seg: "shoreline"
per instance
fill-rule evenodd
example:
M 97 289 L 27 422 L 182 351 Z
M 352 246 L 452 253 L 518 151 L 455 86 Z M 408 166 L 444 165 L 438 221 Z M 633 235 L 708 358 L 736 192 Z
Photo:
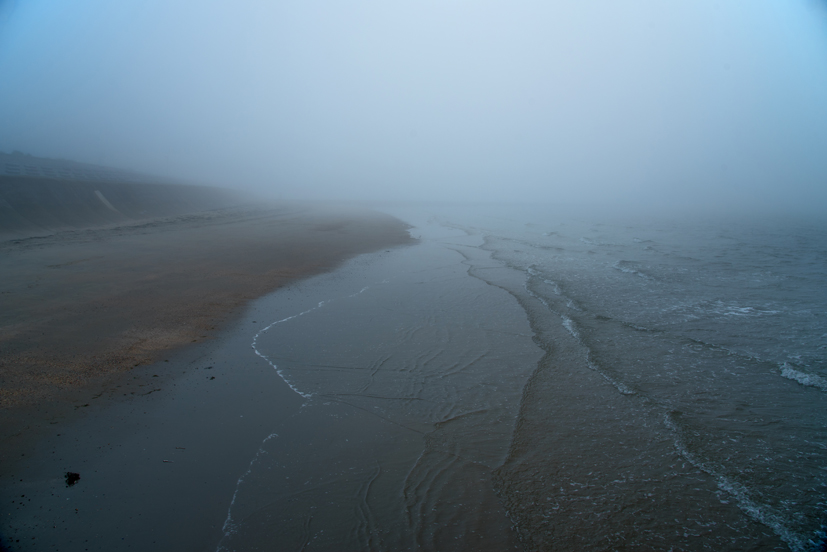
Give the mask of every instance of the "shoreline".
M 363 311 L 378 327 L 359 317 L 353 301 L 370 308 L 399 307 L 396 298 L 414 298 L 431 277 L 420 279 L 419 271 L 437 271 L 438 276 L 427 296 L 438 301 L 436 290 L 446 276 L 462 297 L 473 297 L 488 285 L 472 279 L 472 291 L 465 286 L 467 269 L 458 253 L 446 250 L 434 258 L 424 237 L 415 247 L 380 250 L 353 258 L 329 272 L 296 282 L 254 301 L 215 338 L 176 350 L 155 364 L 139 366 L 108 388 L 102 397 L 65 406 L 65 412 L 42 412 L 36 440 L 33 431 L 15 438 L 16 443 L 28 443 L 24 457 L 10 458 L 0 473 L 0 501 L 11 515 L 0 509 L 0 541 L 16 552 L 54 547 L 60 550 L 237 550 L 273 545 L 272 528 L 278 528 L 278 542 L 291 544 L 309 538 L 307 523 L 314 519 L 313 540 L 320 549 L 358 549 L 330 539 L 353 521 L 352 500 L 361 495 L 380 516 L 370 533 L 393 548 L 421 537 L 428 542 L 452 543 L 466 532 L 480 550 L 520 549 L 511 522 L 489 483 L 491 462 L 503 454 L 508 441 L 491 442 L 490 425 L 467 425 L 480 408 L 473 398 L 457 403 L 453 418 L 445 420 L 441 406 L 438 412 L 385 412 L 384 376 L 378 376 L 376 393 L 359 398 L 329 390 L 309 390 L 310 400 L 291 387 L 292 378 L 273 373 L 272 333 L 258 343 L 263 359 L 251 348 L 260 331 L 287 317 L 312 326 L 313 332 L 291 323 L 284 344 L 305 352 L 317 350 L 318 336 L 327 336 L 333 356 L 338 346 L 333 327 L 363 332 L 391 344 L 400 319 L 408 321 L 404 305 L 393 322 Z M 486 452 L 461 461 L 451 485 L 421 499 L 433 506 L 450 497 L 448 509 L 424 508 L 407 527 L 399 494 L 409 477 L 421 482 L 457 451 L 442 440 L 450 435 L 463 441 L 475 434 L 486 442 Z M 449 387 L 457 390 L 470 383 L 470 373 L 459 371 Z M 472 363 L 499 371 L 499 359 Z M 289 368 L 291 353 L 276 362 L 280 368 Z M 66 473 L 79 473 L 80 479 L 70 487 Z M 487 328 L 475 333 L 489 345 Z M 502 291 L 494 304 L 510 301 Z M 332 487 L 325 486 L 344 474 L 344 479 Z M 408 363 L 404 353 L 392 363 Z M 512 427 L 506 415 L 501 429 Z M 365 352 L 381 354 L 370 345 Z M 497 385 L 507 385 L 498 374 Z
M 311 205 L 268 205 L 197 213 L 114 226 L 64 231 L 34 238 L 0 241 L 0 270 L 4 275 L 0 297 L 6 307 L 0 315 L 0 463 L 0 474 L 10 474 L 31 461 L 35 450 L 56 428 L 81 419 L 104 404 L 128 403 L 135 398 L 172 385 L 189 368 L 169 361 L 220 344 L 259 299 L 286 285 L 334 269 L 357 255 L 413 243 L 404 223 L 387 215 L 364 209 Z
M 0 411 L 58 398 L 67 392 L 95 384 L 102 377 L 127 373 L 130 369 L 156 361 L 167 351 L 209 339 L 236 317 L 243 306 L 291 282 L 332 269 L 355 255 L 412 242 L 404 224 L 389 216 L 370 211 L 313 206 L 274 206 L 198 213 L 120 226 L 58 232 L 49 236 L 0 242 L 0 268 L 4 274 L 1 293 L 5 307 L 0 319 Z
M 198 213 L 115 226 L 65 231 L 38 238 L 0 241 L 0 267 L 6 275 L 3 302 L 14 307 L 5 311 L 0 354 L 0 436 L 0 493 L 5 505 L 0 514 L 13 524 L 0 529 L 0 550 L 38 549 L 46 541 L 57 543 L 60 549 L 94 549 L 79 543 L 95 535 L 105 499 L 120 494 L 136 507 L 128 512 L 156 525 L 131 539 L 167 549 L 191 548 L 193 538 L 209 548 L 222 534 L 214 519 L 226 515 L 226 503 L 254 451 L 271 419 L 294 416 L 304 402 L 264 363 L 240 361 L 249 353 L 249 325 L 258 324 L 257 307 L 277 290 L 334 270 L 352 258 L 413 243 L 406 224 L 383 213 L 350 207 L 311 205 L 268 205 Z M 111 533 L 132 525 L 111 511 L 113 529 L 100 531 L 101 542 L 121 541 Z M 62 479 L 67 472 L 80 473 L 81 483 L 70 488 Z M 50 503 L 49 513 L 24 510 L 33 497 L 41 510 Z M 27 353 L 26 357 L 9 355 L 10 344 Z M 244 415 L 224 413 L 227 406 L 244 408 Z M 189 508 L 193 511 L 174 524 L 168 522 Z M 8 331 L 11 321 L 17 323 L 17 333 Z M 36 371 L 30 378 L 24 373 L 34 365 Z M 43 334 L 44 327 L 58 330 L 53 334 Z M 91 518 L 74 518 L 84 510 Z M 140 334 L 155 327 L 155 335 Z

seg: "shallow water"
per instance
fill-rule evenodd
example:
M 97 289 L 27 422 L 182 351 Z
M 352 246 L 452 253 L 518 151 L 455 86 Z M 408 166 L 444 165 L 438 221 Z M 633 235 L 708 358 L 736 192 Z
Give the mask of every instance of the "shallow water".
M 469 265 L 459 248 L 475 250 L 482 240 L 436 226 L 436 232 L 414 247 L 362 258 L 335 272 L 307 281 L 283 293 L 278 312 L 290 313 L 257 334 L 254 349 L 274 365 L 292 388 L 308 400 L 300 416 L 318 418 L 319 438 L 291 434 L 291 420 L 274 430 L 241 482 L 226 528 L 228 535 L 219 549 L 243 550 L 265 545 L 276 531 L 285 548 L 357 550 L 376 549 L 511 549 L 519 547 L 511 525 L 491 485 L 491 472 L 506 459 L 523 387 L 541 354 L 533 343 L 527 317 L 507 292 L 468 275 Z M 479 250 L 477 265 L 511 276 Z
M 820 542 L 827 471 L 825 324 L 826 228 L 818 222 L 773 220 L 616 220 L 536 209 L 502 208 L 390 210 L 413 225 L 419 245 L 359 258 L 338 271 L 303 282 L 274 295 L 272 324 L 251 338 L 255 349 L 305 401 L 302 424 L 279 422 L 239 481 L 218 550 L 253 550 L 279 544 L 286 550 L 491 550 L 516 549 L 810 550 Z M 294 428 L 315 427 L 312 438 Z

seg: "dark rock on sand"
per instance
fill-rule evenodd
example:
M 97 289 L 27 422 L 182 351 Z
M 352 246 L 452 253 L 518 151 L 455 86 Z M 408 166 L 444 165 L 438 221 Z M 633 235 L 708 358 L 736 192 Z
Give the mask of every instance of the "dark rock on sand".
M 65 476 L 66 484 L 67 487 L 70 487 L 76 484 L 80 479 L 80 474 L 73 472 L 67 472 Z

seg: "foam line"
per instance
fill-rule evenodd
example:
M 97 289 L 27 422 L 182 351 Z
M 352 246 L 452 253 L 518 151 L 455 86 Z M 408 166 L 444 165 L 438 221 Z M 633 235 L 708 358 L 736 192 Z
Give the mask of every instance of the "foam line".
M 251 461 L 247 470 L 244 474 L 239 477 L 228 511 L 227 517 L 222 527 L 222 531 L 225 539 L 229 537 L 235 532 L 236 527 L 232 519 L 232 509 L 236 501 L 239 489 L 242 483 L 247 476 L 251 474 L 253 466 L 257 461 L 261 455 L 265 453 L 264 446 L 266 442 L 279 435 L 272 433 L 264 439 L 258 451 L 255 456 Z M 219 552 L 227 550 L 220 542 L 215 552 Z
M 334 300 L 328 300 L 320 302 L 314 307 L 286 318 L 273 322 L 256 333 L 253 339 L 251 346 L 255 353 L 257 355 L 266 361 L 270 366 L 274 368 L 279 377 L 286 383 L 291 390 L 306 399 L 312 398 L 312 394 L 302 392 L 297 388 L 286 378 L 281 369 L 266 356 L 257 349 L 257 341 L 260 336 L 275 326 L 302 316 L 321 308 Z M 366 286 L 359 291 L 344 297 L 349 298 L 359 295 L 369 289 L 370 286 Z
M 818 375 L 806 373 L 795 369 L 786 362 L 781 367 L 781 376 L 794 381 L 804 386 L 817 388 L 827 392 L 827 379 Z
M 713 463 L 702 460 L 688 450 L 684 444 L 681 429 L 672 421 L 670 413 L 664 413 L 665 426 L 673 432 L 674 445 L 677 452 L 695 467 L 713 477 L 718 487 L 735 499 L 739 508 L 748 516 L 772 530 L 780 539 L 786 543 L 792 552 L 806 552 L 808 547 L 803 537 L 787 526 L 787 521 L 783 515 L 767 504 L 763 504 L 752 499 L 748 488 L 724 475 L 724 470 Z

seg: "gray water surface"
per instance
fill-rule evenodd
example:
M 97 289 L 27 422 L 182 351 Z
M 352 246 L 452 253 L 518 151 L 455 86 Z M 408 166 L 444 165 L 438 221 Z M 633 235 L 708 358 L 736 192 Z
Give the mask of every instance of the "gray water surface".
M 825 234 L 821 226 L 800 221 L 600 220 L 524 207 L 398 210 L 394 214 L 415 225 L 420 244 L 355 260 L 339 271 L 303 282 L 275 296 L 273 323 L 254 337 L 254 348 L 306 402 L 300 413 L 318 432 L 298 435 L 289 420 L 275 427 L 239 482 L 219 550 L 253 550 L 278 540 L 285 549 L 336 550 L 550 550 L 810 550 L 820 542 L 827 461 L 825 418 Z

